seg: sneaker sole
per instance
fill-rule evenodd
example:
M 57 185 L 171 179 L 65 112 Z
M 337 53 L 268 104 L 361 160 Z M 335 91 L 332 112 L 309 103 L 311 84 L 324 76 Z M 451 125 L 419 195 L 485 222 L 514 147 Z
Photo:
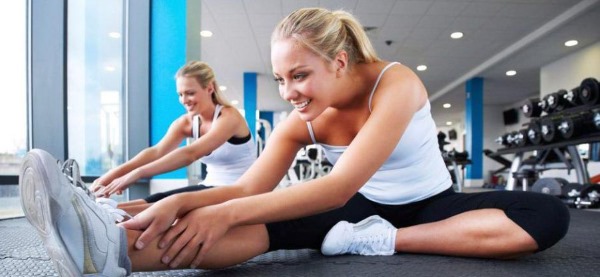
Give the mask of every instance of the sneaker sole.
M 60 236 L 58 232 L 58 227 L 55 223 L 64 210 L 61 206 L 60 202 L 53 200 L 60 198 L 60 194 L 64 194 L 67 187 L 62 185 L 62 181 L 57 173 L 52 167 L 57 167 L 56 162 L 48 153 L 37 149 L 33 149 L 27 154 L 22 165 L 19 178 L 19 182 L 21 197 L 21 203 L 26 217 L 30 223 L 36 228 L 42 239 L 48 254 L 52 260 L 58 272 L 59 276 L 81 276 L 82 274 L 68 252 L 67 248 Z

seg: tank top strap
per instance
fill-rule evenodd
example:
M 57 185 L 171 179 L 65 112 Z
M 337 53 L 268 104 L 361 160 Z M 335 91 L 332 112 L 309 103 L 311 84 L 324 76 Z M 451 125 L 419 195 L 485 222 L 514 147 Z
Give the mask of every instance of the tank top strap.
M 194 115 L 192 119 L 192 136 L 196 141 L 200 136 L 200 122 L 199 115 Z
M 215 108 L 215 111 L 213 117 L 213 121 L 214 123 L 217 119 L 223 107 L 222 105 L 218 104 L 217 104 Z
M 309 121 L 306 122 L 309 133 L 310 136 L 313 143 L 313 144 L 317 144 L 314 134 L 314 133 L 311 122 L 307 122 Z
M 383 68 L 378 77 L 375 83 L 371 93 L 369 97 L 368 105 L 370 113 L 372 110 L 372 106 L 371 108 L 372 102 L 372 100 L 374 93 L 375 92 L 379 82 L 384 73 L 392 66 L 396 64 L 401 64 L 398 62 L 391 62 Z

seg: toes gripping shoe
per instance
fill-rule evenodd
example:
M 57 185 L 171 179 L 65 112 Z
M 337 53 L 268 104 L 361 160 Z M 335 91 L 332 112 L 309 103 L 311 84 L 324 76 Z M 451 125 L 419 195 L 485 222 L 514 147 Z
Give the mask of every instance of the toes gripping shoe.
M 120 257 L 127 244 L 124 230 L 115 225 L 111 216 L 94 202 L 83 189 L 72 186 L 57 164 L 57 160 L 48 153 L 39 149 L 33 149 L 26 156 L 20 169 L 19 182 L 22 207 L 26 217 L 38 232 L 60 276 L 80 276 L 84 275 L 105 276 L 126 276 L 131 269 L 122 267 L 124 257 Z

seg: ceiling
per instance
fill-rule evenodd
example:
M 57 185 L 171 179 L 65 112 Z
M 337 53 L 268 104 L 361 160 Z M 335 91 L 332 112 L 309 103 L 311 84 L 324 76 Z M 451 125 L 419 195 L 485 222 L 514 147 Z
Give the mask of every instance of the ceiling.
M 201 30 L 210 30 L 214 36 L 200 39 L 201 59 L 212 65 L 216 72 L 219 84 L 227 87 L 225 93 L 228 99 L 240 101 L 239 107 L 243 107 L 243 72 L 258 72 L 258 109 L 278 111 L 292 109 L 290 105 L 281 100 L 271 74 L 270 53 L 270 35 L 276 24 L 286 15 L 297 8 L 318 6 L 330 9 L 342 9 L 353 13 L 364 26 L 376 28 L 367 32 L 380 58 L 390 61 L 399 61 L 415 70 L 427 88 L 432 106 L 432 114 L 438 126 L 445 125 L 445 121 L 462 122 L 464 117 L 464 82 L 473 77 L 484 77 L 484 104 L 508 106 L 531 96 L 540 94 L 540 68 L 545 65 L 600 41 L 600 1 L 596 0 L 422 0 L 415 1 L 388 0 L 201 0 Z M 455 31 L 464 32 L 464 38 L 457 40 L 450 39 L 450 34 Z M 580 43 L 573 47 L 565 47 L 563 42 L 574 38 Z M 416 71 L 416 67 L 422 63 L 428 67 L 427 71 Z M 509 77 L 504 73 L 510 69 L 518 71 L 515 76 Z M 441 107 L 443 103 L 451 103 L 452 107 L 446 110 Z

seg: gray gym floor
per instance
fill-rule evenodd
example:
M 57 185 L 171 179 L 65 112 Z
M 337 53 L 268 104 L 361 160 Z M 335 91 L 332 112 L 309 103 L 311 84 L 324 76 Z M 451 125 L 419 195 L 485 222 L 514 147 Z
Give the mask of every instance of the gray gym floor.
M 401 275 L 410 276 L 600 276 L 600 213 L 589 210 L 581 210 L 571 209 L 571 223 L 569 231 L 565 238 L 552 248 L 540 253 L 516 260 L 495 260 L 438 256 L 434 255 L 399 254 L 389 257 L 371 257 L 351 256 L 325 257 L 313 250 L 281 251 L 264 254 L 241 265 L 226 269 L 213 271 L 195 270 L 185 270 L 154 272 L 136 272 L 132 276 L 397 276 Z M 36 232 L 29 224 L 26 219 L 22 218 L 0 220 L 0 276 L 57 276 Z

